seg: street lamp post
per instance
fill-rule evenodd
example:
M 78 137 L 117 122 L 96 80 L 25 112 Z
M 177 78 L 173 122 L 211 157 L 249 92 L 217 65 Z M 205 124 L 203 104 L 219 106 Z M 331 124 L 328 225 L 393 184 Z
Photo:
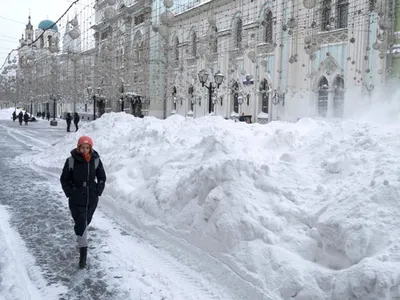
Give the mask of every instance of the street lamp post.
M 96 100 L 96 95 L 94 95 L 92 96 L 93 104 L 93 120 L 96 120 L 96 102 L 97 98 Z
M 50 97 L 51 100 L 53 100 L 53 120 L 50 121 L 50 125 L 53 126 L 57 126 L 57 122 L 55 118 L 56 114 L 56 100 L 58 100 L 58 96 L 54 94 L 51 94 Z
M 203 69 L 198 73 L 199 81 L 201 82 L 202 86 L 202 87 L 206 87 L 208 90 L 209 105 L 208 109 L 210 114 L 212 111 L 213 97 L 214 91 L 215 93 L 215 88 L 220 88 L 218 87 L 222 84 L 224 77 L 224 76 L 219 70 L 214 76 L 214 80 L 217 86 L 215 86 L 211 80 L 208 86 L 204 85 L 207 81 L 209 74 Z
M 100 97 L 101 89 L 100 85 L 97 89 L 97 95 L 95 94 L 94 93 L 91 97 L 93 101 L 93 120 L 96 120 L 96 102 L 98 97 Z M 93 90 L 93 89 L 90 85 L 89 87 L 88 85 L 87 90 L 89 97 L 92 94 Z
M 121 113 L 124 109 L 124 85 L 122 84 L 120 88 L 120 90 L 121 96 L 119 100 Z

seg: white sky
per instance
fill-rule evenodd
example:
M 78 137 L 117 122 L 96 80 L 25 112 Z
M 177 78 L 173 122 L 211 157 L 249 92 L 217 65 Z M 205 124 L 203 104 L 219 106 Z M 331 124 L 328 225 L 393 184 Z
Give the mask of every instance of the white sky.
M 9 52 L 13 49 L 19 47 L 19 40 L 24 32 L 28 20 L 29 10 L 31 15 L 31 22 L 35 30 L 41 20 L 49 19 L 55 22 L 68 8 L 73 1 L 69 0 L 0 0 L 1 7 L 0 14 L 0 67 L 2 66 Z M 69 11 L 73 12 L 77 5 L 76 5 Z M 11 57 L 18 53 L 14 52 Z

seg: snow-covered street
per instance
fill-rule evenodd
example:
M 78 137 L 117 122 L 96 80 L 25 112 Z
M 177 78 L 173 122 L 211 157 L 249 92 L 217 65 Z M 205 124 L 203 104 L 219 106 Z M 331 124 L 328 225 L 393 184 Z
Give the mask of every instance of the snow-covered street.
M 63 138 L 66 134 L 64 126 L 52 128 L 44 121 L 21 127 L 16 123 L 3 119 L 0 123 L 0 140 L 2 156 L 0 163 L 0 181 L 2 187 L 0 191 L 0 299 L 12 300 L 33 299 L 159 299 L 227 299 L 231 297 L 221 289 L 217 289 L 196 272 L 178 262 L 165 251 L 154 247 L 147 241 L 133 233 L 129 233 L 116 224 L 112 217 L 108 217 L 98 210 L 90 229 L 89 270 L 83 271 L 77 269 L 78 253 L 73 232 L 73 223 L 68 210 L 67 200 L 61 190 L 58 177 L 50 173 L 45 169 L 31 169 L 30 163 L 16 163 L 15 156 L 22 155 L 26 158 L 41 151 Z
M 24 128 L 9 120 L 11 110 L 0 111 L 1 179 L 0 202 L 0 299 L 140 299 L 188 300 L 193 299 L 245 300 L 369 300 L 400 299 L 400 203 L 399 199 L 400 183 L 400 121 L 395 107 L 374 111 L 374 120 L 342 120 L 302 119 L 295 123 L 273 122 L 267 125 L 238 123 L 214 117 L 195 119 L 172 116 L 165 121 L 149 117 L 142 119 L 123 113 L 109 113 L 94 122 L 83 123 L 80 131 L 66 134 L 62 119 L 56 128 L 41 120 Z M 107 174 L 107 183 L 89 231 L 89 268 L 86 272 L 76 269 L 78 256 L 67 201 L 60 187 L 59 178 L 62 166 L 81 135 L 90 135 L 94 141 L 94 147 L 101 155 Z

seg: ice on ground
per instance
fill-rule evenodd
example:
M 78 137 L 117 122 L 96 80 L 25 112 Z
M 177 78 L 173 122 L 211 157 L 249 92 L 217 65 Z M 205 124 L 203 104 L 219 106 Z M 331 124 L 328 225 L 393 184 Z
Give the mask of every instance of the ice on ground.
M 265 295 L 265 299 L 328 300 L 358 299 L 362 300 L 397 299 L 400 294 L 400 220 L 399 216 L 400 158 L 400 122 L 393 120 L 387 125 L 358 120 L 329 121 L 305 118 L 296 123 L 274 122 L 267 125 L 236 123 L 217 117 L 186 119 L 177 115 L 161 120 L 149 117 L 142 119 L 123 113 L 109 113 L 94 122 L 85 124 L 77 133 L 73 133 L 29 160 L 35 165 L 59 175 L 65 160 L 81 134 L 93 137 L 95 149 L 100 153 L 108 175 L 107 187 L 100 204 L 116 214 L 116 218 L 132 225 L 140 232 L 162 229 L 167 237 L 183 240 L 203 251 L 204 257 L 213 256 L 240 278 L 236 286 L 240 291 L 240 283 Z M 230 273 L 217 279 L 219 283 L 230 286 Z M 169 252 L 180 253 L 179 244 L 170 247 Z M 212 266 L 199 271 L 213 273 Z M 200 267 L 192 263 L 194 270 Z

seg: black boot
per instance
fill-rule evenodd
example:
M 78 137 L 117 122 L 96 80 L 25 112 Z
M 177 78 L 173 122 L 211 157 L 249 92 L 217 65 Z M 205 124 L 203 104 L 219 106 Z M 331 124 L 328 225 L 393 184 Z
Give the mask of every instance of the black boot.
M 81 247 L 80 250 L 79 267 L 81 269 L 86 268 L 87 251 L 87 247 Z

